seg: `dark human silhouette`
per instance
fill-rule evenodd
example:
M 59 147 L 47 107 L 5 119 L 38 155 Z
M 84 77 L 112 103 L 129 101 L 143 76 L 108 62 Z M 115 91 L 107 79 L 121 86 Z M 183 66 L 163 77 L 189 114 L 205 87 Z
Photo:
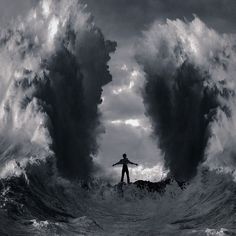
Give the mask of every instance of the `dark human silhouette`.
M 139 165 L 130 161 L 129 160 L 127 157 L 126 153 L 123 154 L 123 159 L 122 159 L 118 162 L 114 164 L 113 165 L 113 166 L 121 164 L 122 166 L 123 164 L 122 171 L 121 182 L 125 181 L 124 180 L 124 175 L 126 172 L 127 179 L 127 181 L 128 185 L 130 183 L 129 172 L 128 168 L 128 164 L 132 164 L 137 166 Z

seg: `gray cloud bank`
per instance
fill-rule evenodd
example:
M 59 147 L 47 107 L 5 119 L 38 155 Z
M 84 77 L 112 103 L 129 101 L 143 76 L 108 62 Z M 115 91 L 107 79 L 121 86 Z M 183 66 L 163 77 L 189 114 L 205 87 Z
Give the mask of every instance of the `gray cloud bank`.
M 119 38 L 123 38 L 131 37 L 135 34 L 139 34 L 140 30 L 147 28 L 154 20 L 166 20 L 166 18 L 173 19 L 177 18 L 184 19 L 182 18 L 192 19 L 194 14 L 196 14 L 205 22 L 210 26 L 222 32 L 236 32 L 236 28 L 235 24 L 236 18 L 236 2 L 233 0 L 179 0 L 128 0 L 84 0 L 88 5 L 88 7 L 96 18 L 97 23 L 101 26 L 106 33 L 113 35 Z

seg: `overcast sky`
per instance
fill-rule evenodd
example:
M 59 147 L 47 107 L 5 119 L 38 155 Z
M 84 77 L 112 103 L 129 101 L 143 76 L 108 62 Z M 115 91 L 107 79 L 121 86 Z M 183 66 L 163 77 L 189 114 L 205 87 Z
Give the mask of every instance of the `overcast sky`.
M 108 170 L 115 161 L 120 159 L 123 152 L 127 153 L 130 159 L 142 165 L 137 169 L 133 168 L 133 179 L 147 176 L 154 172 L 153 169 L 159 167 L 162 159 L 161 154 L 151 136 L 151 129 L 149 121 L 145 115 L 145 111 L 140 93 L 142 87 L 143 79 L 142 73 L 133 59 L 133 48 L 138 37 L 140 37 L 142 30 L 148 29 L 151 23 L 157 20 L 163 23 L 168 18 L 173 19 L 177 18 L 191 20 L 194 13 L 209 26 L 222 33 L 236 33 L 236 0 L 82 0 L 88 5 L 87 9 L 91 12 L 94 17 L 96 24 L 100 27 L 107 38 L 118 42 L 118 47 L 110 62 L 110 68 L 113 76 L 113 80 L 109 85 L 105 87 L 103 95 L 104 101 L 100 108 L 102 112 L 106 132 L 99 141 L 101 146 L 98 158 L 98 162 L 104 162 Z M 24 15 L 37 0 L 0 0 L 0 14 L 1 26 L 6 25 L 11 19 L 20 15 Z M 156 176 L 151 176 L 154 180 Z

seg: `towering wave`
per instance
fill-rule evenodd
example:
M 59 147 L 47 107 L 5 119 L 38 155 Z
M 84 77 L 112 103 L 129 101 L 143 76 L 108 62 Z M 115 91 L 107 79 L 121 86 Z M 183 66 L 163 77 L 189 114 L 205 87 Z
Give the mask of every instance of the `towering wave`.
M 91 155 L 97 152 L 96 136 L 101 132 L 98 106 L 101 102 L 102 87 L 112 80 L 107 63 L 110 59 L 109 54 L 115 50 L 116 43 L 105 40 L 103 34 L 94 24 L 91 16 L 77 0 L 40 0 L 37 5 L 28 15 L 14 23 L 7 29 L 0 30 L 0 62 L 1 66 L 0 75 L 0 148 L 1 176 L 4 177 L 10 174 L 16 166 L 25 167 L 29 161 L 41 160 L 54 155 L 57 159 L 57 165 L 64 174 L 83 178 L 88 177 L 93 168 Z
M 146 80 L 143 96 L 147 114 L 151 119 L 153 126 L 153 131 L 157 138 L 158 143 L 164 154 L 165 162 L 166 166 L 175 178 L 181 180 L 187 180 L 195 175 L 199 164 L 203 162 L 213 168 L 223 168 L 232 170 L 235 166 L 234 156 L 235 130 L 235 68 L 236 63 L 235 44 L 235 37 L 232 35 L 219 34 L 215 31 L 207 27 L 199 18 L 195 17 L 191 22 L 184 22 L 178 19 L 173 21 L 169 20 L 164 24 L 155 22 L 148 31 L 144 32 L 136 53 L 136 58 L 138 62 L 144 69 Z

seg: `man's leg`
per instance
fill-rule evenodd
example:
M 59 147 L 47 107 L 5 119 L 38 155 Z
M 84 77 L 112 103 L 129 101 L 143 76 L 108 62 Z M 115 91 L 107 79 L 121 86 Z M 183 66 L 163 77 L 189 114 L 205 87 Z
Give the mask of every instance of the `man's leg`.
M 122 169 L 121 183 L 122 182 L 124 182 L 124 170 Z
M 126 170 L 127 180 L 128 185 L 130 182 L 129 174 L 129 170 Z

